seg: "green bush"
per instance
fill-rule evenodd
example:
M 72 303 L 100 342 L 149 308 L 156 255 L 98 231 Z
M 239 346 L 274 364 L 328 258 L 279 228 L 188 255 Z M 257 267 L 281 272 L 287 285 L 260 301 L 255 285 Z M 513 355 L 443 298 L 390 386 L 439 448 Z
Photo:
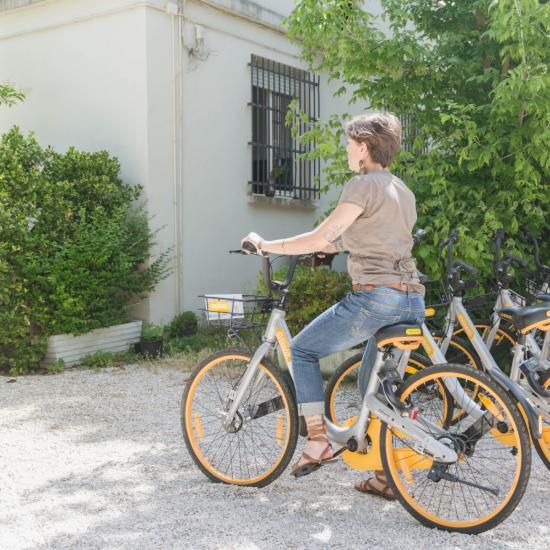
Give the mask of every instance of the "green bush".
M 111 367 L 118 367 L 130 363 L 134 363 L 142 359 L 142 357 L 132 352 L 122 352 L 118 353 L 110 352 L 97 352 L 81 359 L 79 366 L 83 368 L 93 368 L 95 369 Z
M 46 369 L 47 369 L 48 373 L 53 374 L 58 374 L 64 372 L 65 368 L 65 363 L 63 359 L 59 359 L 47 365 Z
M 93 153 L 81 152 L 71 148 L 64 154 L 57 153 L 50 147 L 43 149 L 32 134 L 25 138 L 16 126 L 0 139 L 0 369 L 16 373 L 35 367 L 44 356 L 46 336 L 67 333 L 79 334 L 129 320 L 127 310 L 169 273 L 167 252 L 154 260 L 150 260 L 150 251 L 156 234 L 150 230 L 144 206 L 140 202 L 142 188 L 124 183 L 119 176 L 120 166 L 117 160 L 104 151 Z
M 162 326 L 149 323 L 144 323 L 142 327 L 141 338 L 142 341 L 158 341 L 163 339 L 164 330 Z
M 307 324 L 327 309 L 342 299 L 351 289 L 351 282 L 347 273 L 333 271 L 323 268 L 312 270 L 306 266 L 297 265 L 290 289 L 291 295 L 286 320 L 293 336 L 297 333 Z M 283 281 L 288 268 L 284 267 L 274 273 L 273 279 Z M 260 283 L 256 290 L 257 293 L 266 294 L 267 290 L 263 282 L 263 274 L 259 273 L 259 279 Z
M 186 311 L 176 316 L 169 325 L 167 333 L 169 338 L 173 338 L 191 336 L 197 333 L 198 322 L 195 313 L 191 311 Z
M 172 354 L 182 352 L 197 352 L 206 349 L 210 349 L 214 351 L 223 349 L 227 347 L 226 332 L 224 331 L 216 334 L 200 332 L 191 336 L 176 337 L 168 341 L 165 347 L 168 354 Z
M 206 349 L 216 351 L 230 347 L 247 348 L 256 348 L 261 342 L 258 332 L 250 330 L 239 330 L 240 341 L 228 341 L 227 328 L 204 325 L 198 328 L 196 334 L 187 336 L 177 336 L 169 339 L 165 344 L 165 350 L 168 355 L 183 352 L 198 352 Z

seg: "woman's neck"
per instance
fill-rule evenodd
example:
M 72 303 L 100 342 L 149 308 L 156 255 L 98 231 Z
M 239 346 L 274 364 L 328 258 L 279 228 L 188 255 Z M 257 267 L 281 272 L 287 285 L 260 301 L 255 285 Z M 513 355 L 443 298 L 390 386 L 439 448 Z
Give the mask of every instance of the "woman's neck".
M 378 163 L 368 162 L 364 162 L 362 168 L 360 172 L 364 174 L 366 174 L 370 172 L 381 171 L 388 171 L 388 169 L 383 167 L 382 165 Z

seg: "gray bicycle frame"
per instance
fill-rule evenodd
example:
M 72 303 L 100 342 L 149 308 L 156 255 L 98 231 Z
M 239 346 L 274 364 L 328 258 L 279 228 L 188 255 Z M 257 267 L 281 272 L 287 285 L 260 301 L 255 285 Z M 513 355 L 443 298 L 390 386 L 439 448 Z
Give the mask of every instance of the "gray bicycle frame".
M 497 311 L 504 307 L 510 307 L 514 305 L 513 293 L 508 289 L 501 289 L 498 294 L 491 320 L 492 324 L 491 328 L 484 339 L 489 349 L 491 348 L 500 327 L 501 318 Z M 532 333 L 527 334 L 525 340 L 525 345 L 532 356 L 546 364 L 550 367 L 550 331 L 547 331 L 544 338 L 542 349 L 537 343 Z M 511 377 L 513 380 L 518 381 L 519 377 L 517 380 Z
M 453 335 L 456 324 L 460 325 L 477 353 L 486 372 L 502 386 L 513 394 L 515 398 L 522 406 L 527 416 L 532 435 L 538 440 L 541 436 L 539 417 L 540 414 L 550 415 L 550 406 L 531 390 L 527 391 L 524 385 L 519 383 L 519 366 L 523 360 L 525 350 L 522 344 L 517 343 L 510 378 L 503 372 L 495 361 L 489 350 L 488 346 L 477 330 L 475 325 L 463 305 L 462 297 L 456 295 L 452 300 L 445 321 L 446 330 L 443 340 L 447 340 L 447 346 Z M 545 337 L 545 346 L 550 332 L 549 330 Z
M 358 420 L 350 426 L 344 427 L 337 426 L 325 417 L 328 436 L 331 442 L 345 447 L 351 439 L 355 440 L 360 451 L 367 449 L 368 445 L 366 434 L 371 414 L 410 437 L 414 441 L 413 446 L 419 453 L 428 453 L 437 461 L 445 463 L 454 463 L 458 458 L 456 452 L 419 427 L 423 426 L 436 435 L 446 436 L 446 431 L 437 425 L 418 415 L 416 420 L 411 420 L 406 413 L 402 413 L 391 408 L 377 396 L 380 385 L 379 373 L 385 362 L 384 352 L 379 350 L 370 376 Z M 243 398 L 251 384 L 253 388 L 266 376 L 258 367 L 263 357 L 273 352 L 277 344 L 276 331 L 281 329 L 290 343 L 290 333 L 285 319 L 286 311 L 274 308 L 271 313 L 263 338 L 262 344 L 258 347 L 237 387 L 228 397 L 231 402 L 224 423 L 226 429 L 230 426 Z M 446 387 L 463 408 L 476 420 L 487 414 L 467 394 L 454 378 L 445 379 Z M 426 326 L 423 325 L 424 335 L 432 349 L 432 354 L 438 363 L 446 363 L 445 358 Z M 284 361 L 294 382 L 294 374 L 291 358 L 283 353 Z M 399 362 L 400 367 L 409 354 L 404 352 Z

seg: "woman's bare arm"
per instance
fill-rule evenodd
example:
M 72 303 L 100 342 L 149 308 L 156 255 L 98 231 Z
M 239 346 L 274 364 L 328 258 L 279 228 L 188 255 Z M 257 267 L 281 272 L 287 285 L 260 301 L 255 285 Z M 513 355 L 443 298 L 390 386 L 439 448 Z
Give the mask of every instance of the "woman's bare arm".
M 327 252 L 338 251 L 335 245 L 332 244 L 355 220 L 363 211 L 362 207 L 349 203 L 342 203 L 336 207 L 334 211 L 316 228 L 312 231 L 288 238 L 269 241 L 265 240 L 261 243 L 261 249 L 265 252 L 294 255 L 323 251 Z
M 326 246 L 321 252 L 332 254 L 339 252 L 345 251 L 346 250 L 343 244 L 341 237 L 339 237 L 339 238 Z

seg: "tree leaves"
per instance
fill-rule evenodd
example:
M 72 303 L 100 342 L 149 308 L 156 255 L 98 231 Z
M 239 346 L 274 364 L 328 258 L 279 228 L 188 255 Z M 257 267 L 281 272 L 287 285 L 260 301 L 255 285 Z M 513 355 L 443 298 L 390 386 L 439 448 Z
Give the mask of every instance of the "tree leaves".
M 531 0 L 479 0 L 472 2 L 427 2 L 423 0 L 382 0 L 383 16 L 390 25 L 391 32 L 384 32 L 382 18 L 365 12 L 360 1 L 334 0 L 301 0 L 286 22 L 291 37 L 299 37 L 304 59 L 314 68 L 342 80 L 342 86 L 352 92 L 350 104 L 357 111 L 368 106 L 375 109 L 388 108 L 397 114 L 414 113 L 413 150 L 399 154 L 392 168 L 417 195 L 418 226 L 429 228 L 429 236 L 417 252 L 420 268 L 435 277 L 441 276 L 443 267 L 434 245 L 444 238 L 451 227 L 458 226 L 463 237 L 456 251 L 488 276 L 493 272 L 492 257 L 487 245 L 497 227 L 504 227 L 516 240 L 519 253 L 529 254 L 519 239 L 520 226 L 527 224 L 539 237 L 549 228 L 548 207 L 550 192 L 550 4 Z M 331 186 L 344 184 L 349 175 L 338 132 L 347 117 L 332 117 L 329 123 L 316 125 L 317 155 L 326 161 L 325 182 Z M 543 255 L 550 255 L 550 243 L 543 241 Z

